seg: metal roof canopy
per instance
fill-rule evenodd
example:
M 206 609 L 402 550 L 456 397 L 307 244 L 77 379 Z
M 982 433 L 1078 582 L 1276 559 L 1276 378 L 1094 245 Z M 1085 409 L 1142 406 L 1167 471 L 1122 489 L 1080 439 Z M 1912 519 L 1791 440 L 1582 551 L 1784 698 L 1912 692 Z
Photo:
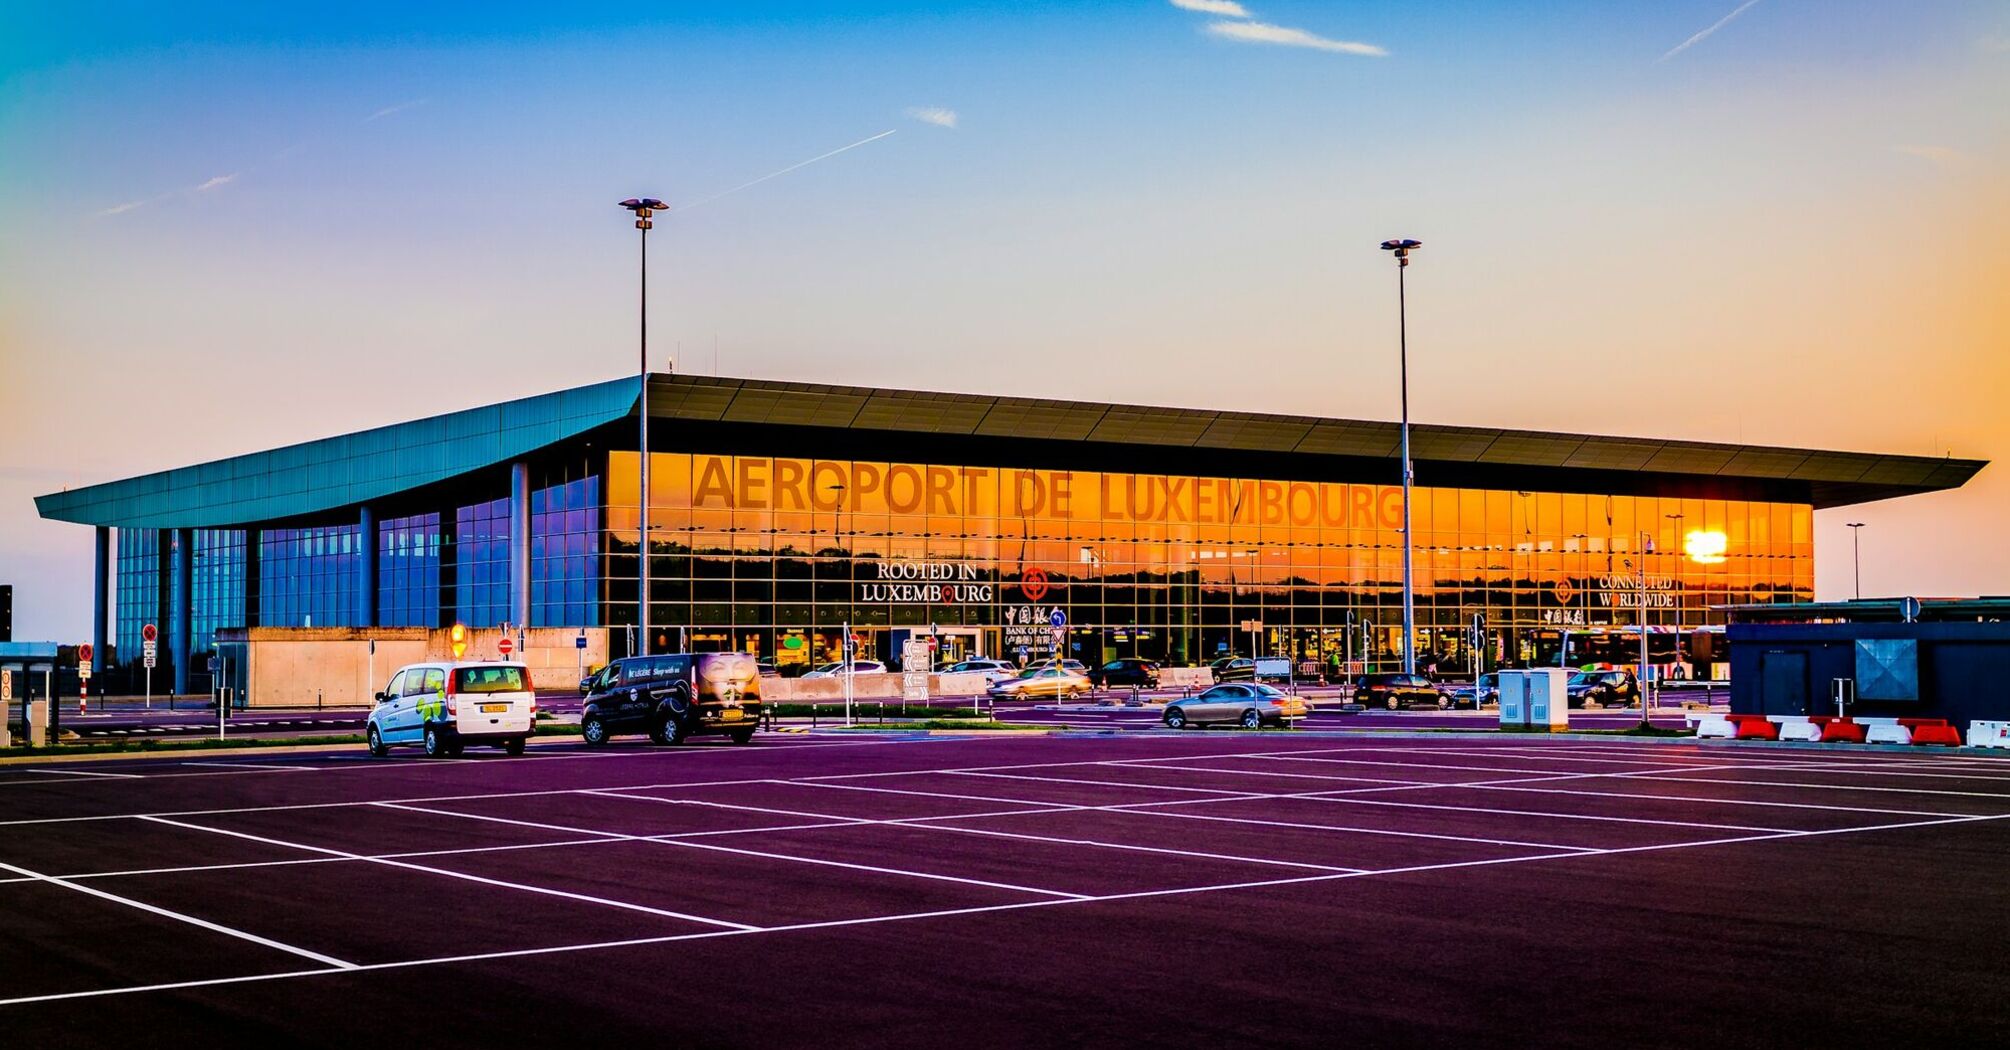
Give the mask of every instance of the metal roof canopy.
M 1265 469 L 1252 475 L 1290 480 L 1345 475 L 1365 480 L 1399 455 L 1400 429 L 1388 422 L 657 374 L 650 379 L 650 416 L 685 424 L 661 435 L 664 442 L 687 446 L 711 434 L 784 438 L 816 433 L 881 445 L 910 444 L 915 435 L 933 435 L 964 451 L 981 444 L 1002 457 L 1019 447 L 1050 461 L 1072 449 L 1101 449 L 1100 460 L 1119 463 L 1127 452 L 1161 465 L 1181 451 L 1197 464 Z M 221 527 L 326 513 L 497 466 L 635 415 L 636 381 L 620 379 L 37 497 L 43 518 L 121 527 Z M 1820 508 L 1959 487 L 1987 463 L 1979 461 L 1481 428 L 1412 424 L 1419 483 L 1583 492 L 1653 491 L 1684 481 L 1707 489 L 1758 485 L 1800 493 Z

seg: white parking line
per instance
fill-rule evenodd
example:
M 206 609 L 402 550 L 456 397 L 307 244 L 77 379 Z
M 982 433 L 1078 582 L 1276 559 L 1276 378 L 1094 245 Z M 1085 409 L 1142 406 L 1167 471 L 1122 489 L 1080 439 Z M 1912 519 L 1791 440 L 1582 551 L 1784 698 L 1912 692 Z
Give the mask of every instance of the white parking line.
M 0 861 L 0 869 L 97 898 L 313 960 L 337 969 L 356 969 L 356 964 L 186 914 L 111 893 L 95 888 Z
M 754 936 L 963 916 L 1046 907 L 1060 907 L 1116 901 L 1170 897 L 1524 863 L 1566 861 L 1597 857 L 1829 835 L 1851 834 L 1932 825 L 2004 819 L 1992 816 L 1967 816 L 1942 820 L 1816 831 L 1732 837 L 1699 841 L 1449 862 L 1361 872 L 1349 872 L 1082 897 L 1078 899 L 1046 899 L 962 908 L 811 922 L 742 930 L 723 930 L 456 955 L 355 966 L 352 971 L 391 970 L 523 958 L 737 936 Z M 324 969 L 161 983 L 0 999 L 0 1006 L 108 997 L 140 993 L 276 981 L 347 971 Z
M 552 830 L 604 835 L 614 838 L 763 857 L 800 863 L 844 868 L 933 880 L 953 882 L 1048 896 L 1072 897 L 1081 895 L 1046 889 L 910 870 L 889 868 L 696 843 L 673 837 L 635 836 L 592 829 L 545 824 L 441 810 L 420 810 L 425 812 L 522 825 Z M 881 822 L 826 815 L 777 811 L 779 815 L 826 816 L 834 823 L 798 827 L 828 827 Z M 676 800 L 659 799 L 648 796 L 616 796 L 675 805 Z M 747 830 L 776 831 L 788 829 L 771 827 Z M 395 806 L 391 808 L 416 809 L 409 806 Z
M 380 858 L 338 850 L 157 817 L 140 817 L 152 822 L 306 851 L 443 876 L 493 886 L 727 928 L 753 931 L 759 927 L 725 920 L 655 908 L 607 898 L 596 897 L 506 880 L 491 878 L 403 861 Z

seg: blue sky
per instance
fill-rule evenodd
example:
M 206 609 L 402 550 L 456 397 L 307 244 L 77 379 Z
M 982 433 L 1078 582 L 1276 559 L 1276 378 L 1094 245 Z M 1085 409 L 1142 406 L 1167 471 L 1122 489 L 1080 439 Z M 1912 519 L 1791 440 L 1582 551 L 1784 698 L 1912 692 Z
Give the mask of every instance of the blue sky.
M 1427 242 L 1413 271 L 1416 414 L 1424 420 L 1992 457 L 2010 454 L 2001 287 L 2010 282 L 2009 4 L 1684 0 L 1652 4 L 1248 3 L 1241 19 L 1145 1 L 1117 4 L 671 4 L 648 9 L 511 5 L 116 5 L 0 14 L 0 466 L 0 581 L 14 580 L 23 634 L 82 631 L 89 534 L 33 519 L 32 494 L 611 376 L 633 366 L 633 234 L 613 202 L 641 192 L 672 202 L 651 244 L 654 357 L 686 371 L 1382 418 L 1394 415 L 1392 276 L 1374 243 L 1399 234 Z M 2010 498 L 1994 467 L 1967 492 L 1876 508 L 1865 541 L 1867 590 L 2010 591 L 2010 564 L 1987 510 Z M 1252 23 L 1386 51 L 1380 56 L 1248 40 Z M 887 136 L 688 211 L 681 206 L 889 129 Z M 1928 398 L 1890 399 L 1896 365 Z M 1847 585 L 1840 559 L 1824 558 L 1823 591 Z M 932 107 L 955 112 L 953 129 L 909 115 Z M 1952 231 L 1921 256 L 1920 231 Z

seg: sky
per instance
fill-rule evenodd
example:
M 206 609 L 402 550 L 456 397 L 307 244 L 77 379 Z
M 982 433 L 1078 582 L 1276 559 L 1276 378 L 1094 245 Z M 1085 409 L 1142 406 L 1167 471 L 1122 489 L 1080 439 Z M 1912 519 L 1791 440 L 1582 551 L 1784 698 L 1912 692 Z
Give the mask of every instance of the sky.
M 572 4 L 7 5 L 0 14 L 0 582 L 15 584 L 16 638 L 88 636 L 91 530 L 35 517 L 38 494 L 609 378 L 635 368 L 636 234 L 616 201 L 641 194 L 670 202 L 651 237 L 652 363 L 690 373 L 1381 419 L 1397 416 L 1395 276 L 1381 239 L 1421 239 L 1409 279 L 1412 416 L 1418 421 L 2005 460 L 2010 448 L 2010 0 L 1681 0 L 1528 4 L 1170 0 L 1089 3 Z M 1962 490 L 1818 513 L 1818 597 L 1851 593 L 1848 521 L 1862 521 L 1864 594 L 2010 594 L 2010 464 L 1995 463 Z

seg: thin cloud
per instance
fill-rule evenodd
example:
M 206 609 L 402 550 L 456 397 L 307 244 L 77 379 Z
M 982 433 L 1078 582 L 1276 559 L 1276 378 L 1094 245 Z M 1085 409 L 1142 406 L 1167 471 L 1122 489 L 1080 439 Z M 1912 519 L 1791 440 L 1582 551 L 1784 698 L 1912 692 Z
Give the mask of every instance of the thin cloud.
M 238 179 L 239 173 L 234 173 L 213 177 L 192 189 L 198 193 L 210 191 L 226 185 Z
M 1172 6 L 1186 10 L 1225 17 L 1246 19 L 1251 17 L 1247 9 L 1233 0 L 1170 0 Z
M 1664 62 L 1709 37 L 1759 2 L 1759 0 L 1746 0 L 1736 8 L 1705 29 L 1693 35 L 1664 54 L 1656 61 Z
M 1376 57 L 1387 56 L 1386 49 L 1367 43 L 1337 40 L 1317 35 L 1304 30 L 1251 21 L 1218 21 L 1208 24 L 1207 31 L 1211 34 L 1240 42 L 1267 44 L 1305 48 L 1331 52 Z
M 427 104 L 429 100 L 422 98 L 387 106 L 376 111 L 364 119 L 363 123 L 369 123 L 408 110 Z
M 1925 160 L 1943 169 L 1954 169 L 1968 160 L 1966 154 L 1950 147 L 1933 145 L 1905 144 L 1892 147 L 1895 152 Z
M 113 216 L 125 213 L 144 206 L 148 201 L 136 200 L 122 203 L 100 210 L 96 214 L 101 217 Z
M 914 107 L 906 110 L 906 115 L 916 121 L 954 130 L 958 125 L 958 114 L 953 110 L 940 107 Z

